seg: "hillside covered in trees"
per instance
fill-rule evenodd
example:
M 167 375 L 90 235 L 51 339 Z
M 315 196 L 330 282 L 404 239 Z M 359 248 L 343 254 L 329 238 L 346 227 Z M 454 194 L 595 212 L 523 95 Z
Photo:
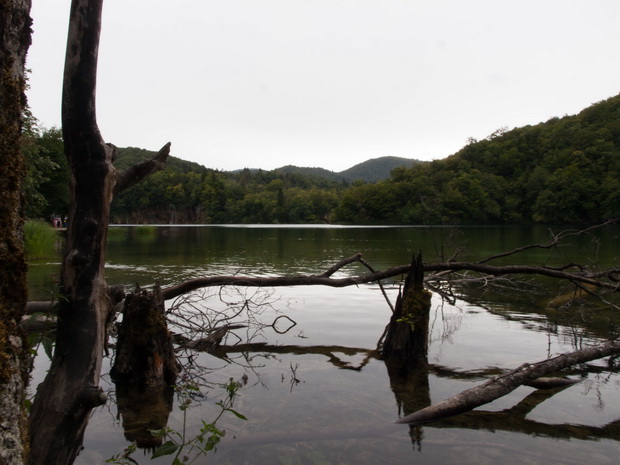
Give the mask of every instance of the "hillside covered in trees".
M 589 106 L 578 114 L 510 130 L 500 129 L 481 141 L 471 140 L 458 152 L 444 159 L 426 162 L 388 157 L 371 160 L 340 173 L 314 168 L 285 167 L 271 171 L 245 169 L 234 172 L 216 171 L 197 164 L 171 158 L 166 169 L 118 196 L 112 204 L 112 221 L 118 223 L 291 223 L 398 224 L 457 224 L 594 223 L 620 216 L 620 95 Z M 62 141 L 57 130 L 39 131 L 34 129 L 28 146 L 30 166 L 29 216 L 45 217 L 52 212 L 62 213 L 66 207 L 66 165 L 62 161 Z M 148 151 L 135 148 L 119 149 L 117 165 L 121 168 L 149 155 Z M 371 179 L 365 173 L 381 173 L 378 163 L 392 173 L 387 178 Z
M 424 162 L 417 160 L 391 156 L 385 156 L 371 159 L 339 172 L 335 172 L 320 168 L 311 168 L 289 165 L 276 169 L 281 173 L 294 173 L 309 176 L 315 176 L 324 178 L 335 181 L 348 182 L 362 181 L 369 182 L 377 182 L 389 178 L 393 169 L 400 167 L 408 167 Z

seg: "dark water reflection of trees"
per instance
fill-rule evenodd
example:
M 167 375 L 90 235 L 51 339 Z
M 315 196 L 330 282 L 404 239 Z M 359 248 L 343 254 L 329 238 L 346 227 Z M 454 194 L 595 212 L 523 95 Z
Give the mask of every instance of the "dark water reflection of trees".
M 442 240 L 426 231 L 405 228 L 356 230 L 327 229 L 323 231 L 279 228 L 222 228 L 206 231 L 199 228 L 157 228 L 152 236 L 144 238 L 133 237 L 111 245 L 109 259 L 111 283 L 134 281 L 147 284 L 163 277 L 167 283 L 206 273 L 229 272 L 234 264 L 234 272 L 261 274 L 279 274 L 321 271 L 333 261 L 356 252 L 370 251 L 365 256 L 377 269 L 403 263 L 410 258 L 409 253 L 421 245 L 430 261 Z M 602 425 L 579 424 L 578 418 L 570 423 L 537 421 L 532 418 L 531 412 L 564 391 L 558 390 L 528 392 L 515 404 L 496 411 L 482 409 L 418 427 L 372 423 L 342 427 L 328 424 L 318 428 L 314 419 L 306 427 L 279 425 L 276 431 L 265 432 L 250 430 L 226 439 L 219 454 L 224 457 L 234 453 L 231 448 L 250 448 L 271 444 L 288 444 L 347 439 L 379 440 L 382 435 L 409 429 L 409 438 L 415 450 L 437 442 L 429 432 L 453 430 L 521 433 L 530 437 L 594 441 L 601 440 L 620 441 L 618 419 Z M 591 325 L 584 321 L 585 307 L 564 308 L 560 311 L 547 308 L 546 300 L 571 290 L 533 281 L 525 290 L 510 286 L 473 285 L 453 288 L 446 298 L 457 306 L 469 307 L 451 320 L 443 317 L 440 309 L 430 323 L 441 329 L 433 333 L 438 345 L 449 340 L 460 331 L 458 320 L 469 311 L 478 311 L 520 324 L 528 331 L 549 333 L 553 337 L 572 339 L 577 346 L 583 338 L 607 337 L 614 315 L 603 315 L 601 324 Z M 220 360 L 219 367 L 233 362 L 250 370 L 257 359 L 268 357 L 280 357 L 294 361 L 311 355 L 334 369 L 364 373 L 381 362 L 373 343 L 344 344 L 336 337 L 333 345 L 305 340 L 303 345 L 277 342 L 269 335 L 259 340 L 270 342 L 235 341 L 231 346 L 222 345 L 208 356 Z M 463 369 L 456 365 L 447 366 L 433 360 L 427 364 L 406 368 L 385 366 L 385 380 L 394 397 L 393 420 L 430 404 L 434 380 L 479 383 L 505 370 L 505 365 Z M 511 247 L 517 241 L 536 242 L 545 231 L 537 227 L 518 235 L 503 228 L 481 228 L 463 231 L 458 238 L 443 230 L 439 234 L 466 243 L 469 248 L 479 248 L 480 255 Z M 330 322 L 347 315 L 348 331 L 355 332 L 358 325 L 355 304 L 332 300 L 330 309 L 320 309 Z M 600 371 L 606 375 L 617 374 L 617 367 L 592 364 L 575 370 L 569 375 L 585 378 Z M 376 311 L 381 315 L 374 324 L 379 332 L 388 319 L 387 313 Z M 134 407 L 145 400 L 145 392 L 139 392 L 136 399 L 123 403 Z M 603 255 L 606 260 L 613 260 L 618 250 L 606 248 Z M 579 245 L 581 251 L 590 250 L 597 244 L 587 241 Z M 562 256 L 552 257 L 555 262 L 571 257 L 562 250 Z M 543 259 L 538 255 L 519 259 L 526 262 Z M 292 382 L 291 389 L 297 389 L 293 376 L 284 383 Z M 299 325 L 297 332 L 309 331 L 307 326 Z M 320 297 L 327 306 L 333 297 Z M 365 287 L 355 292 L 369 292 Z M 460 435 L 452 443 L 458 445 Z

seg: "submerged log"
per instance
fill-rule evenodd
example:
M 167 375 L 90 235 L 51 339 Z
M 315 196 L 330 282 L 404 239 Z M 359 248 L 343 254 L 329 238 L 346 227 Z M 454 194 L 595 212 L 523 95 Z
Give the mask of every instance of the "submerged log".
M 548 374 L 556 372 L 571 366 L 605 357 L 614 354 L 620 353 L 620 342 L 613 340 L 602 344 L 573 352 L 560 355 L 551 359 L 531 364 L 527 363 L 508 373 L 494 378 L 479 386 L 464 391 L 437 404 L 427 407 L 397 420 L 396 423 L 407 424 L 418 424 L 430 422 L 466 412 L 499 398 L 511 392 L 520 386 L 534 381 Z
M 152 293 L 138 289 L 133 293 L 126 296 L 123 312 L 123 320 L 119 326 L 115 359 L 110 373 L 111 377 L 115 382 L 134 383 L 141 385 L 167 384 L 172 386 L 175 382 L 179 371 L 179 366 L 174 353 L 171 335 L 167 328 L 164 313 L 164 303 L 159 286 L 155 286 Z

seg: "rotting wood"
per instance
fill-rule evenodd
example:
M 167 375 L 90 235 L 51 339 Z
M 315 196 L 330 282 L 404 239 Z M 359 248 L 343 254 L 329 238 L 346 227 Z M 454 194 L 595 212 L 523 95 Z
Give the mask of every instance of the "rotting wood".
M 164 312 L 164 305 L 159 286 L 155 286 L 153 292 L 149 292 L 138 289 L 133 293 L 127 295 L 123 308 L 123 320 L 118 327 L 118 332 L 114 362 L 109 375 L 115 383 L 129 383 L 139 385 L 174 385 L 179 371 L 179 366 L 176 359 L 171 335 L 167 328 Z
M 421 254 L 412 257 L 411 268 L 404 283 L 402 291 L 398 295 L 394 311 L 391 317 L 384 343 L 381 351 L 384 359 L 398 359 L 403 364 L 409 367 L 427 363 L 429 320 L 431 301 L 431 293 L 423 288 L 424 271 Z

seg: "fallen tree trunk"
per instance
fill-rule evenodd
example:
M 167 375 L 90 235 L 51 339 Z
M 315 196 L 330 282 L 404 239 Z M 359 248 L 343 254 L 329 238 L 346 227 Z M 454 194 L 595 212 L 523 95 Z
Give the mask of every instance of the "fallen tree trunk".
M 448 399 L 420 410 L 397 420 L 396 423 L 405 424 L 418 424 L 430 422 L 466 412 L 506 395 L 518 387 L 531 382 L 548 374 L 553 373 L 574 365 L 602 358 L 614 354 L 620 353 L 620 342 L 613 340 L 596 346 L 560 355 L 551 359 L 531 364 L 527 363 L 508 373 L 494 378 L 479 386 L 464 391 Z
M 190 280 L 161 289 L 164 300 L 170 300 L 185 294 L 205 287 L 226 286 L 263 287 L 308 286 L 319 285 L 331 287 L 345 287 L 375 282 L 407 274 L 412 268 L 411 264 L 397 266 L 381 271 L 375 271 L 354 277 L 336 278 L 331 277 L 335 272 L 347 265 L 356 262 L 368 267 L 360 252 L 337 263 L 321 274 L 301 276 L 287 276 L 261 277 L 230 275 L 226 276 L 209 276 Z M 620 290 L 620 268 L 613 268 L 592 272 L 582 267 L 575 266 L 578 271 L 566 271 L 567 267 L 559 268 L 531 265 L 518 265 L 496 266 L 478 262 L 460 262 L 450 261 L 446 263 L 427 263 L 423 265 L 423 272 L 431 274 L 424 277 L 424 282 L 434 282 L 448 279 L 447 274 L 452 273 L 470 271 L 491 276 L 499 276 L 517 274 L 546 276 L 594 286 L 614 291 Z M 42 312 L 48 311 L 53 304 L 49 302 L 33 302 L 28 302 L 27 313 Z
M 409 273 L 412 268 L 412 264 L 396 266 L 382 271 L 375 271 L 354 277 L 336 278 L 331 277 L 336 271 L 351 263 L 358 262 L 367 266 L 360 253 L 351 257 L 341 260 L 324 273 L 315 275 L 297 276 L 258 277 L 246 276 L 212 276 L 194 279 L 162 289 L 162 294 L 165 300 L 170 300 L 184 294 L 201 288 L 226 285 L 252 287 L 271 287 L 320 285 L 332 287 L 344 287 L 374 282 L 403 275 Z M 571 281 L 616 291 L 620 290 L 620 268 L 612 268 L 593 272 L 584 267 L 575 265 L 558 268 L 532 265 L 516 265 L 498 266 L 477 262 L 460 262 L 450 261 L 446 263 L 424 263 L 422 273 L 438 273 L 425 276 L 424 281 L 446 280 L 449 273 L 469 271 L 491 276 L 498 276 L 515 274 L 536 275 Z M 566 271 L 572 267 L 577 271 Z

